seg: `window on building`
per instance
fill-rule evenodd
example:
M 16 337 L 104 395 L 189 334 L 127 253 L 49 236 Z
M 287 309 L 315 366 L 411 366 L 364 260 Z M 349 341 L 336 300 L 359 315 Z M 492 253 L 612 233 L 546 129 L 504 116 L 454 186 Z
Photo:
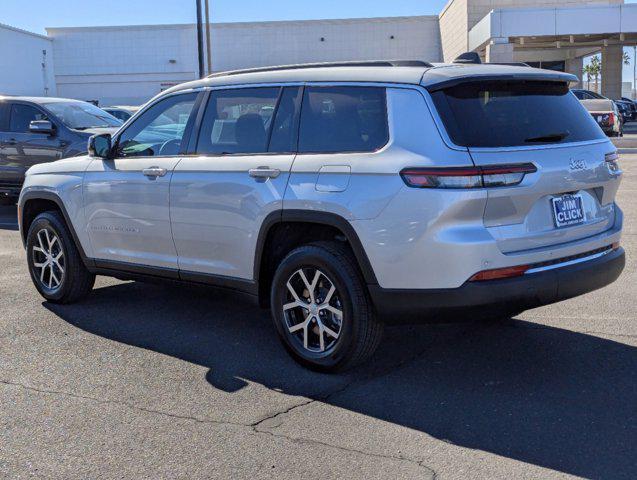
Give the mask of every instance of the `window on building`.
M 386 144 L 389 138 L 386 108 L 386 94 L 384 88 L 374 87 L 307 87 L 305 91 L 301 113 L 301 123 L 299 137 L 299 153 L 360 152 L 370 152 L 378 150 Z
M 119 155 L 124 157 L 139 156 L 172 156 L 180 153 L 188 123 L 191 119 L 198 93 L 188 93 L 171 96 L 157 103 L 148 109 L 123 132 L 119 139 Z

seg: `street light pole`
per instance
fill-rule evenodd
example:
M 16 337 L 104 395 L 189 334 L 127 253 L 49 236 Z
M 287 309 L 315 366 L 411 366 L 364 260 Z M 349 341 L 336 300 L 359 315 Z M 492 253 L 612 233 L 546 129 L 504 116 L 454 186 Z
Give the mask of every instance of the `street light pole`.
M 206 42 L 207 64 L 207 73 L 211 75 L 213 70 L 212 65 L 212 54 L 211 37 L 210 14 L 210 9 L 209 0 L 205 0 L 205 11 L 206 33 Z
M 634 69 L 633 82 L 633 100 L 637 100 L 637 45 L 634 46 L 633 65 Z
M 202 10 L 200 0 L 196 0 L 197 16 L 197 38 L 198 56 L 199 78 L 203 78 L 205 76 L 204 63 L 203 40 Z

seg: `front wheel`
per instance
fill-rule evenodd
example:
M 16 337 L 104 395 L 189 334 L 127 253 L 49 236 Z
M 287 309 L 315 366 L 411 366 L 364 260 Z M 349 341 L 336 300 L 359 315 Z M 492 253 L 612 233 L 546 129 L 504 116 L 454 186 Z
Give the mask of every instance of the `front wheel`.
M 43 297 L 53 303 L 72 303 L 79 300 L 88 294 L 93 288 L 95 276 L 88 271 L 83 262 L 76 246 L 63 218 L 57 211 L 42 213 L 36 217 L 29 229 L 27 236 L 27 258 L 30 275 L 36 288 Z
M 353 255 L 346 246 L 335 242 L 321 242 L 300 247 L 289 253 L 281 263 L 274 276 L 271 293 L 272 316 L 279 336 L 287 350 L 296 361 L 309 368 L 320 371 L 330 372 L 346 370 L 367 360 L 376 349 L 382 337 L 383 325 L 375 316 L 366 288 Z

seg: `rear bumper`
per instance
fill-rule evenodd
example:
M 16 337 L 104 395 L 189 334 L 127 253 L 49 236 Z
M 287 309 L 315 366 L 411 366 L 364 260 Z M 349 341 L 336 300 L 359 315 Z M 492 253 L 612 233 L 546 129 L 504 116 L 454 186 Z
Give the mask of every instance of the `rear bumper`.
M 512 314 L 575 297 L 604 287 L 612 283 L 619 277 L 625 266 L 625 251 L 620 248 L 601 257 L 575 264 L 509 279 L 480 282 L 468 282 L 458 288 L 450 289 L 417 290 L 385 289 L 377 285 L 369 286 L 371 297 L 378 313 L 386 323 L 418 323 L 422 322 L 464 320 L 471 318 L 487 317 L 498 313 Z

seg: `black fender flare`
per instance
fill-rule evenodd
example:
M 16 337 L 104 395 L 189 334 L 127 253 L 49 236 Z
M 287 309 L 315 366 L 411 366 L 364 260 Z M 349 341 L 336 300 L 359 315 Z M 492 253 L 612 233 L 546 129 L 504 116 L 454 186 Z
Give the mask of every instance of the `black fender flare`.
M 271 212 L 264 220 L 260 228 L 255 252 L 254 269 L 254 280 L 258 282 L 265 243 L 269 232 L 276 224 L 289 222 L 310 223 L 331 226 L 341 231 L 349 243 L 352 249 L 366 284 L 371 285 L 378 285 L 377 279 L 368 257 L 356 232 L 348 220 L 341 216 L 330 212 L 326 212 L 296 209 L 284 209 Z
M 26 236 L 28 232 L 24 227 L 24 218 L 25 207 L 28 201 L 35 200 L 45 200 L 55 203 L 63 215 L 66 225 L 70 232 L 83 262 L 87 268 L 94 267 L 94 260 L 87 257 L 72 222 L 62 199 L 55 193 L 48 191 L 29 191 L 22 194 L 19 201 L 19 221 L 23 245 L 26 249 Z

